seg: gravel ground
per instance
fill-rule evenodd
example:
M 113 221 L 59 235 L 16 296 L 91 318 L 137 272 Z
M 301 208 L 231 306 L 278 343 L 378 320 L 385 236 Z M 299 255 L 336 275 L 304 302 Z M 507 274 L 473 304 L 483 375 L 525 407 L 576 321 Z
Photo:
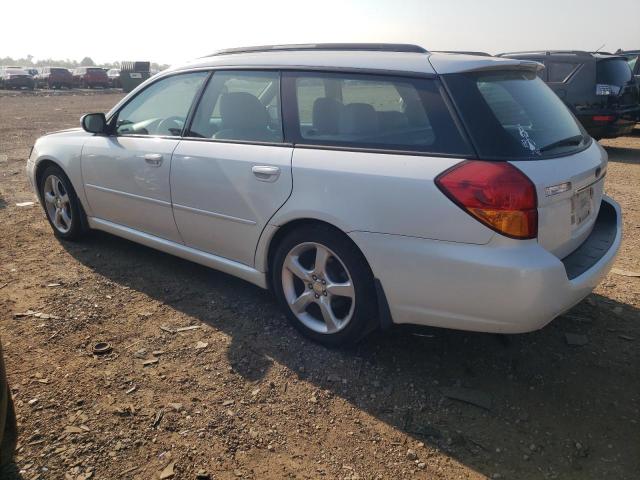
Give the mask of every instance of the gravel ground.
M 24 479 L 342 478 L 509 479 L 640 479 L 640 279 L 613 273 L 586 300 L 539 332 L 506 337 L 433 329 L 397 329 L 376 333 L 350 350 L 327 350 L 300 337 L 286 322 L 269 293 L 220 273 L 96 231 L 82 244 L 56 241 L 38 205 L 20 207 L 15 204 L 34 200 L 24 175 L 25 160 L 35 139 L 44 132 L 74 126 L 83 112 L 108 110 L 122 95 L 73 92 L 62 95 L 0 94 L 0 329 L 21 432 L 17 463 Z M 640 272 L 640 134 L 605 143 L 610 157 L 606 191 L 623 205 L 626 237 L 615 267 L 627 271 Z M 111 342 L 112 353 L 101 356 L 91 354 L 94 343 Z M 566 334 L 578 334 L 584 345 L 568 345 Z M 469 404 L 451 397 L 468 396 Z

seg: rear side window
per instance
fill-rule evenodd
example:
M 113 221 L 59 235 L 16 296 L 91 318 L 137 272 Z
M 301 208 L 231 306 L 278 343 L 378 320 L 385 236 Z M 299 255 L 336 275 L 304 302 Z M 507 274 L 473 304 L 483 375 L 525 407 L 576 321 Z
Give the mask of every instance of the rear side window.
M 569 77 L 577 70 L 580 64 L 564 62 L 545 62 L 547 68 L 548 74 L 548 82 L 555 82 L 559 83 L 568 81 Z
M 637 56 L 630 58 L 628 61 L 629 66 L 632 71 L 633 72 L 634 72 L 638 61 L 639 56 Z
M 570 153 L 583 147 L 589 142 L 589 138 L 570 111 L 556 95 L 534 72 L 515 71 L 455 74 L 444 76 L 455 101 L 481 158 L 513 160 L 536 159 Z
M 615 85 L 622 86 L 629 82 L 632 78 L 632 72 L 627 61 L 621 58 L 614 58 L 616 59 L 600 60 L 597 63 L 596 78 L 598 84 Z
M 460 133 L 443 98 L 436 80 L 357 74 L 299 72 L 292 79 L 296 101 L 298 135 L 300 143 L 361 148 L 374 148 L 464 155 L 470 153 L 470 149 Z

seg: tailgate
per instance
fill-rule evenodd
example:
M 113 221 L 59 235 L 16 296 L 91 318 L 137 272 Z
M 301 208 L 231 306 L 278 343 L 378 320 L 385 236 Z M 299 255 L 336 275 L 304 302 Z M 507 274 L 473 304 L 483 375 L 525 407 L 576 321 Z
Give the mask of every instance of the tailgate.
M 603 194 L 604 181 L 607 165 L 607 154 L 597 142 L 593 141 L 589 148 L 576 154 L 552 159 L 520 161 L 510 162 L 528 176 L 536 186 L 538 198 L 538 242 L 547 250 L 559 258 L 563 258 L 580 246 L 591 232 L 598 214 Z

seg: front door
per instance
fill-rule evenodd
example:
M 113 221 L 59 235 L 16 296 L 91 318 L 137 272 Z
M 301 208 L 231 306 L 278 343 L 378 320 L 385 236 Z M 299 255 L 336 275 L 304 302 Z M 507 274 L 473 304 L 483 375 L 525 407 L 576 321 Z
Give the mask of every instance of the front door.
M 203 71 L 166 77 L 154 83 L 139 93 L 116 114 L 114 135 L 106 136 L 95 135 L 87 140 L 82 151 L 82 172 L 85 191 L 93 216 L 105 220 L 165 239 L 177 242 L 182 242 L 173 218 L 171 204 L 170 176 L 172 155 L 179 141 L 190 108 L 198 91 L 208 74 Z
M 284 144 L 280 111 L 279 73 L 266 71 L 217 71 L 209 82 L 194 116 L 190 130 L 174 152 L 171 173 L 171 186 L 175 221 L 186 245 L 229 259 L 253 266 L 256 246 L 261 233 L 267 222 L 290 195 L 292 188 L 291 165 L 292 147 Z

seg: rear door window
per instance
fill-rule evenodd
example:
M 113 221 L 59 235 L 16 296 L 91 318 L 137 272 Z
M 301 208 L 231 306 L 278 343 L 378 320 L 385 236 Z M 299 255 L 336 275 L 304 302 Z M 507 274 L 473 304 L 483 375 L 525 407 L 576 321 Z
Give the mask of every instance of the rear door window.
M 513 160 L 537 159 L 569 153 L 585 146 L 590 140 L 578 122 L 561 100 L 534 72 L 524 71 L 506 71 L 502 72 L 454 74 L 444 76 L 471 136 L 475 143 L 479 154 L 483 158 Z
M 614 59 L 600 60 L 597 62 L 596 75 L 597 83 L 601 84 L 623 86 L 631 80 L 633 75 L 628 63 L 624 58 L 615 58 Z
M 443 98 L 437 80 L 343 73 L 323 73 L 301 72 L 292 75 L 291 79 L 296 103 L 297 124 L 295 130 L 299 143 L 393 150 L 402 150 L 466 155 L 471 151 L 461 135 Z

